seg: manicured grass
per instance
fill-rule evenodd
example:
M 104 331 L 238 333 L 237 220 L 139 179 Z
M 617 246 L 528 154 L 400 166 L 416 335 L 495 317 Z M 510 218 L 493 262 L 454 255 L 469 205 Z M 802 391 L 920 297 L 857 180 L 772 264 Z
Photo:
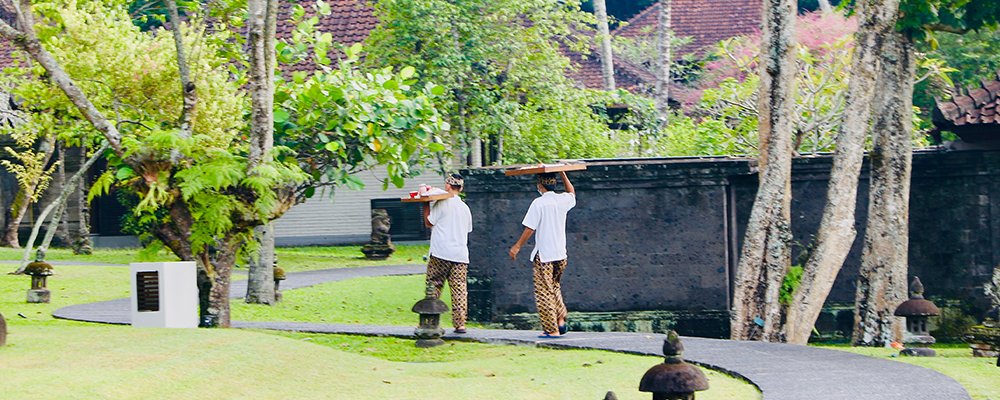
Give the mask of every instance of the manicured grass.
M 130 297 L 129 270 L 127 266 L 55 266 L 54 275 L 48 278 L 47 286 L 51 292 L 51 304 L 26 304 L 26 293 L 30 286 L 31 277 L 24 275 L 9 275 L 5 272 L 17 269 L 15 264 L 0 264 L 0 312 L 6 317 L 9 326 L 14 327 L 22 325 L 50 325 L 57 322 L 67 323 L 56 320 L 50 315 L 56 309 L 70 305 L 88 303 Z
M 239 330 L 172 330 L 105 326 L 21 327 L 13 330 L 7 347 L 1 348 L 0 376 L 4 376 L 4 398 L 32 398 L 43 392 L 47 398 L 73 399 L 108 398 L 122 399 L 157 398 L 196 399 L 238 398 L 367 399 L 392 398 L 435 398 L 598 399 L 611 389 L 622 399 L 646 399 L 650 395 L 637 392 L 637 382 L 646 369 L 660 361 L 655 358 L 589 351 L 562 351 L 510 346 L 492 346 L 469 343 L 454 343 L 424 352 L 435 356 L 410 362 L 389 361 L 373 355 L 393 347 L 413 349 L 412 343 L 397 339 L 360 338 L 320 335 L 275 335 Z M 709 371 L 712 389 L 698 396 L 704 399 L 750 399 L 759 397 L 753 388 Z M 359 354 L 340 350 L 341 347 L 369 346 Z
M 971 356 L 971 351 L 967 345 L 957 344 L 950 345 L 938 345 L 934 347 L 937 353 L 937 357 L 892 357 L 891 360 L 917 365 L 935 370 L 954 379 L 966 388 L 972 398 L 976 400 L 1000 400 L 1000 368 L 996 367 L 996 358 L 976 358 Z M 899 352 L 893 349 L 862 347 L 852 347 L 845 345 L 822 345 L 821 347 L 850 352 L 878 358 L 889 358 Z
M 276 249 L 279 265 L 287 272 L 304 271 L 322 269 L 386 265 L 425 264 L 423 258 L 428 252 L 428 245 L 397 245 L 394 254 L 385 260 L 375 261 L 365 259 L 360 246 L 308 247 L 280 247 Z M 154 254 L 150 254 L 134 249 L 96 249 L 92 255 L 74 255 L 69 249 L 51 249 L 47 251 L 46 260 L 52 261 L 116 264 L 127 264 L 133 262 L 160 261 L 174 261 L 178 260 L 173 254 L 163 251 Z M 0 248 L 0 260 L 16 261 L 22 259 L 22 249 Z M 238 263 L 238 272 L 246 268 L 239 268 L 246 264 L 242 261 Z M 17 269 L 15 265 L 11 270 Z
M 110 398 L 177 398 L 192 399 L 247 398 L 365 399 L 372 398 L 468 398 L 569 399 L 602 397 L 607 390 L 614 390 L 621 399 L 645 399 L 650 396 L 636 391 L 638 380 L 647 368 L 660 362 L 660 358 L 625 355 L 598 351 L 570 351 L 456 342 L 434 349 L 416 349 L 411 341 L 402 339 L 237 330 L 185 330 L 143 329 L 55 320 L 49 315 L 54 309 L 67 305 L 128 297 L 128 269 L 124 267 L 86 266 L 58 266 L 48 285 L 53 292 L 53 304 L 24 304 L 28 276 L 0 275 L 0 311 L 8 318 L 8 345 L 0 349 L 3 398 L 30 398 L 44 392 L 46 397 L 71 399 Z M 753 386 L 715 372 L 707 371 L 713 389 L 698 396 L 705 399 L 737 399 L 760 398 Z M 421 277 L 410 277 L 401 287 L 422 286 Z M 387 295 L 400 287 L 372 291 L 374 297 Z
M 174 261 L 179 260 L 172 254 L 164 251 L 156 254 L 141 254 L 142 250 L 138 248 L 108 249 L 96 249 L 92 255 L 74 255 L 71 250 L 62 248 L 49 248 L 46 253 L 46 261 L 63 261 L 93 263 L 118 264 L 127 264 L 132 262 L 149 261 Z M 23 255 L 23 249 L 0 248 L 0 260 L 17 261 L 21 259 Z M 31 259 L 33 260 L 36 254 L 32 252 Z
M 385 265 L 426 264 L 423 258 L 428 252 L 428 245 L 397 245 L 395 251 L 387 260 L 373 261 L 365 259 L 360 246 L 310 247 L 285 247 L 277 248 L 278 264 L 287 271 L 298 271 L 322 269 Z
M 234 320 L 254 321 L 287 321 L 384 325 L 414 325 L 418 318 L 411 310 L 413 304 L 424 297 L 424 275 L 419 275 L 361 278 L 338 282 L 332 282 L 310 287 L 283 292 L 284 297 L 283 301 L 274 306 L 249 305 L 235 301 L 232 306 L 232 315 Z M 446 287 L 441 299 L 450 306 L 450 290 Z M 443 315 L 441 319 L 443 326 L 450 326 L 450 312 Z

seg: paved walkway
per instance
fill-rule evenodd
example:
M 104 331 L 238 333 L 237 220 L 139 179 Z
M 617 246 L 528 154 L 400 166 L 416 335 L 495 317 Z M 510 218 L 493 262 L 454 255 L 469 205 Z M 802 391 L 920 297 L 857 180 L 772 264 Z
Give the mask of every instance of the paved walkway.
M 954 380 L 932 370 L 890 360 L 866 357 L 851 353 L 803 346 L 756 342 L 745 342 L 689 337 L 682 337 L 685 348 L 684 358 L 692 362 L 744 378 L 760 388 L 765 400 L 941 400 L 961 400 L 970 398 L 966 391 Z M 662 357 L 663 334 L 612 332 L 571 332 L 566 338 L 539 340 L 535 331 L 472 329 L 464 335 L 449 334 L 444 338 L 504 344 L 527 344 L 541 347 L 595 349 Z M 413 327 L 279 322 L 235 322 L 233 327 L 381 336 L 413 337 Z M 421 266 L 389 266 L 385 267 L 350 268 L 293 273 L 281 285 L 287 290 L 326 282 L 373 276 L 418 274 L 425 269 Z M 129 299 L 121 299 L 105 302 L 65 307 L 53 312 L 56 318 L 117 324 L 130 324 Z M 234 282 L 232 292 L 235 298 L 245 294 L 245 282 Z

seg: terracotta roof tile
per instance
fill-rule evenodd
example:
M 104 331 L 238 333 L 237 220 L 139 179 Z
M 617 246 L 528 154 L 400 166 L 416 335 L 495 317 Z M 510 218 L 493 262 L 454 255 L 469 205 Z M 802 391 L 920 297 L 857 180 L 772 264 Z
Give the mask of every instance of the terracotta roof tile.
M 979 87 L 961 91 L 949 101 L 937 100 L 933 116 L 933 122 L 938 129 L 952 131 L 960 136 L 964 141 L 971 142 L 986 140 L 1000 140 L 1000 71 L 995 80 L 983 81 Z
M 671 10 L 671 27 L 678 37 L 691 37 L 692 41 L 689 45 L 679 51 L 679 54 L 697 52 L 722 40 L 756 32 L 760 29 L 762 6 L 761 0 L 673 0 Z M 659 25 L 658 20 L 660 9 L 660 3 L 655 3 L 629 20 L 628 24 L 614 31 L 613 35 L 625 37 L 633 37 L 655 32 Z
M 694 41 L 689 47 L 690 51 L 697 50 L 726 38 L 753 32 L 759 25 L 761 0 L 673 0 L 673 27 L 679 35 L 693 37 Z M 328 0 L 332 14 L 321 18 L 317 26 L 319 31 L 331 33 L 335 42 L 348 45 L 364 41 L 378 21 L 368 0 Z M 570 75 L 585 88 L 603 88 L 600 64 L 595 51 L 587 55 L 564 52 L 578 68 Z M 641 92 L 650 90 L 654 84 L 655 78 L 645 69 L 616 59 L 616 82 L 619 87 Z M 631 19 L 628 25 L 614 31 L 613 35 L 632 36 L 642 34 L 643 29 L 656 29 L 659 5 L 654 4 Z M 278 38 L 290 38 L 293 27 L 288 21 L 293 5 L 298 4 L 305 8 L 307 15 L 314 15 L 312 7 L 316 0 L 303 0 L 298 2 L 282 1 L 279 10 L 277 33 Z M 0 68 L 11 64 L 9 45 L 0 42 Z M 312 66 L 307 62 L 296 65 L 282 67 L 287 71 L 309 70 Z M 332 51 L 330 57 L 334 59 L 342 55 L 337 51 Z
M 331 33 L 334 42 L 348 46 L 366 40 L 370 32 L 376 27 L 378 20 L 374 14 L 374 9 L 367 0 L 330 0 L 325 2 L 331 7 L 331 14 L 320 18 L 316 26 L 317 31 Z M 301 5 L 306 11 L 306 15 L 310 17 L 315 15 L 314 8 L 315 0 L 302 0 L 300 1 L 282 1 L 279 6 L 278 22 L 276 33 L 278 39 L 287 39 L 291 37 L 294 27 L 289 21 L 292 9 L 296 5 Z M 284 66 L 283 70 L 297 71 L 308 70 L 312 68 L 311 63 L 301 63 L 290 66 Z M 344 55 L 339 50 L 331 49 L 329 57 L 334 60 Z

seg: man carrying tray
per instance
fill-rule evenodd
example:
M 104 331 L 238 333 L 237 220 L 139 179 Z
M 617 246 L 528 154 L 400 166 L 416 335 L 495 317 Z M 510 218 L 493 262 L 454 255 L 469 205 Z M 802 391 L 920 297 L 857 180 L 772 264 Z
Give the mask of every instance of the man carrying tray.
M 431 229 L 430 252 L 425 281 L 435 287 L 435 297 L 439 298 L 446 279 L 451 291 L 452 313 L 452 321 L 455 333 L 466 333 L 465 325 L 467 317 L 467 273 L 469 258 L 467 243 L 468 235 L 472 230 L 471 211 L 458 195 L 462 191 L 464 183 L 463 177 L 458 174 L 451 174 L 445 178 L 445 188 L 453 197 L 432 202 L 423 207 L 424 224 Z
M 543 173 L 538 175 L 537 189 L 541 196 L 533 200 L 522 222 L 525 228 L 521 236 L 509 251 L 510 257 L 515 260 L 522 246 L 532 235 L 536 234 L 535 247 L 531 254 L 533 265 L 534 294 L 539 315 L 544 332 L 541 338 L 557 338 L 566 333 L 566 321 L 567 311 L 561 292 L 560 281 L 567 264 L 565 227 L 567 212 L 576 205 L 575 190 L 564 170 L 560 175 L 566 190 L 566 193 L 555 193 L 556 173 Z

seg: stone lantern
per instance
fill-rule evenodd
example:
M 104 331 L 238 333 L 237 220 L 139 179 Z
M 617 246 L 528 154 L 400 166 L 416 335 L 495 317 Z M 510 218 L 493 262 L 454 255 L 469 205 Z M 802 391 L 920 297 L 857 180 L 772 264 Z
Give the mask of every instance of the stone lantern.
M 695 400 L 695 391 L 703 391 L 709 388 L 707 379 L 702 371 L 698 368 L 685 362 L 681 356 L 684 347 L 675 331 L 669 331 L 663 345 L 663 351 L 665 358 L 664 363 L 654 366 L 647 371 L 642 378 L 639 385 L 639 391 L 653 393 L 652 400 Z
M 448 311 L 448 307 L 445 303 L 435 296 L 435 290 L 432 284 L 428 284 L 426 290 L 426 294 L 425 298 L 419 301 L 413 306 L 412 311 L 419 314 L 419 324 L 415 331 L 416 341 L 416 346 L 422 348 L 426 348 L 438 346 L 445 343 L 440 337 L 444 334 L 444 330 L 440 328 L 440 315 Z
M 907 347 L 899 354 L 910 356 L 935 356 L 936 352 L 928 347 L 936 342 L 935 338 L 930 335 L 928 329 L 928 317 L 937 316 L 941 313 L 939 308 L 923 297 L 924 288 L 918 277 L 914 277 L 910 284 L 910 298 L 898 306 L 894 312 L 895 316 L 906 317 L 906 331 L 903 342 Z
M 32 277 L 31 284 L 31 288 L 27 293 L 27 303 L 50 303 L 50 292 L 46 287 L 46 279 L 53 274 L 53 267 L 44 261 L 44 252 L 39 250 L 35 261 L 28 264 L 24 269 L 24 273 Z
M 273 271 L 274 290 L 275 298 L 275 302 L 281 301 L 282 295 L 279 288 L 280 282 L 286 279 L 286 273 L 282 268 L 278 266 L 277 261 L 277 255 L 274 256 Z

